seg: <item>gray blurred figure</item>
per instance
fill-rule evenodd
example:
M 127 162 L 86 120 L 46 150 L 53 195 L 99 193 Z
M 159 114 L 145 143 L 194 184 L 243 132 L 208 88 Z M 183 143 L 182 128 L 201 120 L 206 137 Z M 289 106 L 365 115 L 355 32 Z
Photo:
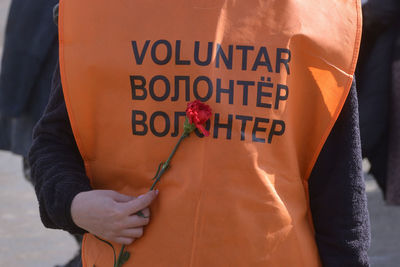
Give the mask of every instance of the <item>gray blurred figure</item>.
M 383 192 L 386 203 L 394 205 L 400 205 L 400 0 L 369 0 L 363 6 L 363 36 L 356 76 L 359 100 L 360 120 L 360 126 L 363 156 L 369 159 L 371 166 L 370 172 L 374 176 Z
M 58 32 L 57 27 L 53 20 L 53 8 L 58 4 L 58 0 L 12 0 L 6 28 L 4 48 L 0 72 L 0 149 L 10 151 L 23 157 L 24 176 L 31 182 L 30 175 L 30 168 L 26 159 L 32 142 L 32 132 L 33 128 L 41 116 L 47 104 L 51 87 L 52 76 L 58 60 Z M 79 253 L 64 266 L 74 266 L 80 257 Z M 79 243 L 82 237 L 75 237 Z
M 59 0 L 12 0 L 5 35 L 5 40 L 0 72 L 0 149 L 10 151 L 21 156 L 26 157 L 31 144 L 32 129 L 40 117 L 47 103 L 50 90 L 52 74 L 57 62 L 58 54 L 57 28 L 53 21 L 52 9 Z M 25 174 L 29 179 L 29 167 L 25 165 L 26 170 Z

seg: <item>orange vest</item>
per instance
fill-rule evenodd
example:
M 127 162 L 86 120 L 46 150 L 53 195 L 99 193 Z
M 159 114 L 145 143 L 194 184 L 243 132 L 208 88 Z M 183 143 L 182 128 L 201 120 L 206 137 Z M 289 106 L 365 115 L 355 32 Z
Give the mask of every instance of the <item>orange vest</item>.
M 262 0 L 99 0 L 95 1 L 62 0 L 60 7 L 60 65 L 63 89 L 73 132 L 93 188 L 115 190 L 123 194 L 137 195 L 148 191 L 159 162 L 165 161 L 182 132 L 186 103 L 198 98 L 212 107 L 214 114 L 208 126 L 210 137 L 193 134 L 181 144 L 168 170 L 158 185 L 160 196 L 152 206 L 152 219 L 143 237 L 128 247 L 132 257 L 125 266 L 191 266 L 195 267 L 216 266 L 320 266 L 309 209 L 307 181 L 318 155 L 340 112 L 351 86 L 359 47 L 361 23 L 359 1 L 347 0 L 328 1 Z M 114 266 L 112 248 L 86 233 L 83 244 L 83 265 L 90 267 Z M 118 253 L 121 246 L 114 244 Z

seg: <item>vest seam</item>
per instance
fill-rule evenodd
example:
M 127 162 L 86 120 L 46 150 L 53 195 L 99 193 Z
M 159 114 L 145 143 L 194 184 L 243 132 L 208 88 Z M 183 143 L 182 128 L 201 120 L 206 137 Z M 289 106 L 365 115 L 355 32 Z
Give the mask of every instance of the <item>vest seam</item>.
M 353 80 L 355 68 L 357 62 L 361 37 L 361 21 L 360 14 L 361 14 L 360 10 L 359 1 L 355 0 L 355 4 L 357 20 L 357 25 L 356 34 L 354 42 L 353 51 L 352 62 L 350 68 L 350 75 L 348 76 L 346 85 L 344 89 L 346 92 L 342 96 L 337 106 L 334 114 L 326 130 L 322 136 L 321 142 L 319 143 L 307 168 L 305 173 L 304 180 L 307 182 L 311 174 L 313 168 L 320 152 L 321 152 L 322 148 L 326 141 L 334 125 L 337 120 L 346 100 L 350 90 L 351 84 Z
M 73 127 L 76 123 L 73 109 L 72 109 L 70 101 L 69 88 L 65 71 L 65 67 L 66 61 L 65 63 L 64 48 L 64 29 L 65 31 L 64 22 L 64 2 L 62 1 L 59 6 L 59 48 L 60 46 L 59 52 L 60 72 L 61 80 L 66 107 L 72 130 L 80 153 L 84 161 L 85 169 L 91 183 L 92 185 L 92 180 L 90 174 L 90 168 L 88 162 L 88 157 L 85 152 L 86 150 L 82 140 L 79 133 L 77 129 L 79 127 Z
M 360 44 L 361 40 L 361 17 L 360 4 L 358 0 L 355 0 L 357 20 L 357 25 L 356 34 L 354 42 L 352 62 L 350 67 L 350 71 L 351 75 L 347 77 L 347 83 L 345 89 L 346 91 L 343 95 L 337 107 L 333 118 L 331 121 L 329 126 L 324 134 L 322 139 L 316 150 L 308 168 L 307 167 L 303 183 L 304 191 L 306 195 L 307 201 L 307 211 L 312 232 L 315 233 L 314 224 L 312 218 L 312 212 L 310 206 L 309 192 L 308 185 L 308 180 L 310 176 L 318 157 L 334 125 L 337 120 L 346 100 L 351 89 L 351 85 L 353 81 L 355 69 L 358 57 Z

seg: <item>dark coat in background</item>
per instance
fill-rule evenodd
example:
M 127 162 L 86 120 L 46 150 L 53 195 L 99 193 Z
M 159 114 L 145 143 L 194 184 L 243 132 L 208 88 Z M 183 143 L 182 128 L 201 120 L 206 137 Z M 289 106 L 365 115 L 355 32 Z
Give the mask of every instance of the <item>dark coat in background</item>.
M 400 19 L 396 27 L 397 29 L 394 50 L 394 56 L 392 66 L 392 88 L 389 106 L 390 107 L 389 114 L 389 145 L 387 183 L 386 194 L 386 198 L 389 204 L 393 204 L 400 205 Z
M 58 51 L 57 28 L 53 21 L 53 8 L 59 0 L 12 0 L 6 30 L 4 47 L 0 72 L 0 149 L 9 150 L 17 154 L 26 156 L 31 144 L 32 129 L 40 117 L 47 103 L 51 85 L 52 74 L 58 60 Z
M 395 55 L 399 53 L 395 45 L 396 41 L 400 36 L 400 0 L 369 0 L 363 7 L 363 36 L 357 70 L 357 84 L 359 103 L 361 140 L 363 153 L 363 157 L 368 158 L 371 164 L 370 171 L 374 176 L 383 192 L 388 204 L 400 204 L 400 157 L 395 155 L 400 151 L 400 126 L 399 122 L 400 114 L 400 95 L 395 93 L 395 86 L 393 78 L 397 75 L 394 67 Z

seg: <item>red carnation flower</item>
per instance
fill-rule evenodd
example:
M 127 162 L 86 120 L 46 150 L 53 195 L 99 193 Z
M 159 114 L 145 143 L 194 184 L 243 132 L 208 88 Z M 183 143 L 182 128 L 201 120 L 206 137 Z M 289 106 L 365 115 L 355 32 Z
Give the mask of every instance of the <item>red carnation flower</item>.
M 206 104 L 205 104 L 198 100 L 196 100 L 187 104 L 186 115 L 189 120 L 189 124 L 194 124 L 196 128 L 197 128 L 202 132 L 204 136 L 209 136 L 209 132 L 205 129 L 204 125 L 211 116 L 212 114 L 211 108 Z

